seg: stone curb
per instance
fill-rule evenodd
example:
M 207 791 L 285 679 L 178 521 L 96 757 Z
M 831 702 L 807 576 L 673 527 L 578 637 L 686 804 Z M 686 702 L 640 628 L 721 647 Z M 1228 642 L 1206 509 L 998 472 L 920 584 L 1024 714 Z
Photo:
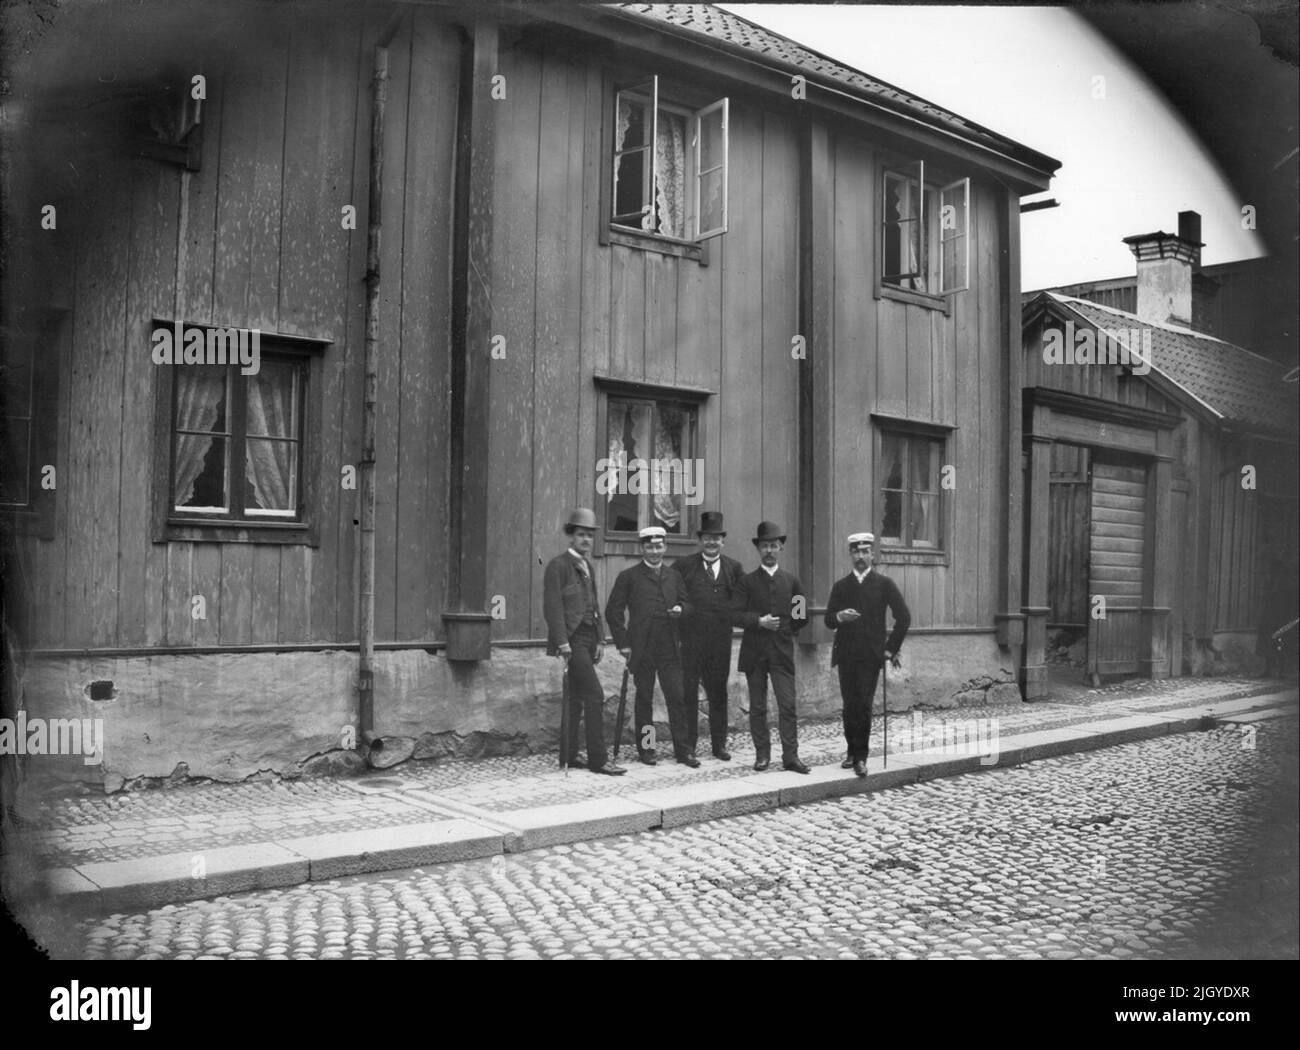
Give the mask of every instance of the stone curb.
M 890 754 L 888 767 L 873 756 L 864 779 L 834 765 L 816 767 L 807 775 L 781 771 L 717 781 L 652 788 L 633 794 L 489 814 L 462 803 L 454 806 L 463 814 L 424 823 L 310 836 L 114 862 L 94 862 L 43 871 L 44 891 L 72 910 L 85 913 L 148 909 L 166 904 L 348 876 L 480 858 L 615 835 L 642 832 L 892 788 L 904 784 L 1002 768 L 1048 758 L 1221 725 L 1255 722 L 1294 713 L 1298 697 L 1290 691 L 1150 713 L 1121 714 L 1071 726 L 1017 734 L 997 740 L 997 750 L 978 754 Z M 444 805 L 453 801 L 424 792 L 426 801 Z

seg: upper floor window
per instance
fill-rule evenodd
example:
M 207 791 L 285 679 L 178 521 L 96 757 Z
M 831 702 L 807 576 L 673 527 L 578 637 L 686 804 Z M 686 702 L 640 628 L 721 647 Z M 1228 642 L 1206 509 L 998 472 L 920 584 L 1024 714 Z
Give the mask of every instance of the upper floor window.
M 728 98 L 722 98 L 696 110 L 661 100 L 658 76 L 651 76 L 646 82 L 616 90 L 612 164 L 611 226 L 694 244 L 727 232 L 728 151 Z
M 940 187 L 926 183 L 923 160 L 904 168 L 885 170 L 882 181 L 880 285 L 922 294 L 941 295 L 966 289 L 969 283 L 969 178 L 960 179 Z

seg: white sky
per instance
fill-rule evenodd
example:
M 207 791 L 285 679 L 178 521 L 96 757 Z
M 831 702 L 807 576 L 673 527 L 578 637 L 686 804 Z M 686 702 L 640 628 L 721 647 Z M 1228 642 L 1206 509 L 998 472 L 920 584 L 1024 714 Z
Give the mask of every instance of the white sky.
M 1062 206 L 1021 216 L 1022 289 L 1131 275 L 1135 261 L 1121 238 L 1160 229 L 1176 233 L 1178 211 L 1190 209 L 1201 212 L 1204 265 L 1268 254 L 1261 238 L 1241 228 L 1242 204 L 1211 156 L 1155 87 L 1094 29 L 1071 12 L 1060 8 L 889 7 L 726 3 L 720 6 L 1062 161 L 1048 193 Z M 1093 99 L 1094 76 L 1104 76 L 1105 99 Z

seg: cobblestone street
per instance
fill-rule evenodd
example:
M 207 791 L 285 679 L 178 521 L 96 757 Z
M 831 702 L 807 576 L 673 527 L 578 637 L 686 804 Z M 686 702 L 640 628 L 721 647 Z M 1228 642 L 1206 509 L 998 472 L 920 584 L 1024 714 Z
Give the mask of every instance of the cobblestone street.
M 635 836 L 625 836 L 389 875 L 359 877 L 94 919 L 60 928 L 54 921 L 32 932 L 59 958 L 1035 958 L 1169 959 L 1297 958 L 1297 718 L 1291 716 L 1165 737 L 1006 769 Z

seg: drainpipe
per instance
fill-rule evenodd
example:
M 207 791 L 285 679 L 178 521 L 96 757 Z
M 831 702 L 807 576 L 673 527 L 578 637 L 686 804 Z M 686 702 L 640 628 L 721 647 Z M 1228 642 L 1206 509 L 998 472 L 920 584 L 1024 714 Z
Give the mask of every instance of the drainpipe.
M 363 751 L 378 743 L 374 730 L 374 669 L 375 483 L 374 479 L 376 432 L 378 335 L 380 296 L 380 256 L 381 252 L 384 121 L 388 84 L 388 55 L 386 45 L 392 35 L 391 30 L 374 50 L 371 110 L 372 120 L 370 149 L 367 241 L 362 440 L 359 486 L 360 505 L 359 520 L 359 629 L 358 738 Z

